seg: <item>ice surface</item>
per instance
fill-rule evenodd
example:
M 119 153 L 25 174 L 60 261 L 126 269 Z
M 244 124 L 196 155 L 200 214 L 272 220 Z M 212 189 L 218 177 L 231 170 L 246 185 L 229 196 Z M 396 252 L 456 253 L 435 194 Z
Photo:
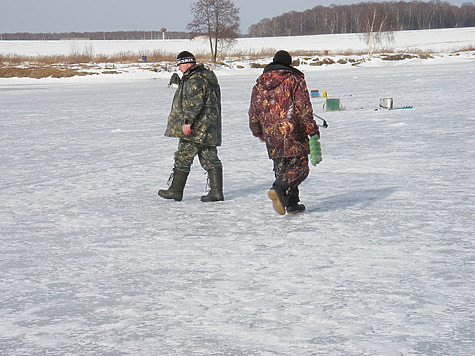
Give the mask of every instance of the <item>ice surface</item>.
M 206 183 L 204 172 L 196 159 L 181 203 L 158 198 L 157 189 L 164 188 L 172 167 L 177 141 L 163 136 L 174 90 L 167 88 L 168 78 L 88 83 L 65 81 L 0 82 L 0 242 L 0 355 L 352 355 L 469 355 L 474 353 L 473 310 L 474 305 L 473 252 L 474 182 L 474 61 L 468 60 L 459 63 L 415 62 L 306 72 L 309 89 L 324 89 L 343 103 L 345 111 L 322 112 L 323 99 L 312 99 L 315 111 L 329 122 L 329 128 L 321 131 L 323 159 L 301 186 L 301 198 L 308 211 L 296 216 L 278 216 L 265 195 L 273 180 L 272 165 L 262 144 L 249 133 L 247 118 L 250 91 L 259 71 L 249 70 L 220 76 L 223 96 L 223 146 L 218 150 L 224 165 L 225 202 L 201 203 Z M 393 97 L 396 106 L 413 105 L 413 109 L 377 110 L 380 98 Z

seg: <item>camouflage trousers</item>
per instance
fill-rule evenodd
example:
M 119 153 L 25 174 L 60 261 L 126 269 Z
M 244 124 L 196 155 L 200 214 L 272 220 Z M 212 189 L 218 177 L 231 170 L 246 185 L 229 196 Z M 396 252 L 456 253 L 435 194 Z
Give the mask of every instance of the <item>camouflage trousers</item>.
M 298 186 L 308 177 L 309 173 L 308 156 L 299 156 L 297 157 L 277 158 L 273 159 L 274 165 L 275 180 L 274 184 L 281 186 L 286 190 L 289 197 L 299 198 L 299 191 Z
M 199 160 L 202 167 L 207 171 L 214 168 L 218 168 L 222 167 L 222 163 L 219 158 L 217 152 L 216 146 L 208 146 L 196 143 L 188 140 L 180 139 L 178 144 L 178 148 L 174 155 L 175 161 L 174 167 L 179 170 L 189 172 L 192 164 L 196 155 L 198 155 Z

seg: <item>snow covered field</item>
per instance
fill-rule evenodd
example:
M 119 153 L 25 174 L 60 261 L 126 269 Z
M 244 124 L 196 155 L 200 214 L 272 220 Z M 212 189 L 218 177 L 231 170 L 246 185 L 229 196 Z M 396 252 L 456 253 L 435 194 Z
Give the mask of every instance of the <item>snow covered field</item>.
M 198 39 L 186 40 L 143 40 L 103 41 L 93 40 L 35 41 L 0 41 L 0 54 L 9 54 L 31 56 L 62 55 L 68 55 L 85 53 L 92 55 L 112 55 L 124 52 L 140 53 L 145 54 L 149 51 L 161 51 L 171 53 L 178 53 L 185 49 L 197 53 L 209 53 L 209 45 L 207 40 Z M 338 51 L 366 51 L 366 45 L 359 34 L 334 34 L 329 35 L 265 38 L 244 38 L 238 39 L 235 45 L 230 51 L 253 52 L 268 48 L 293 50 Z M 396 51 L 454 51 L 460 50 L 475 45 L 475 28 L 466 28 L 408 31 L 400 31 L 394 32 L 394 42 L 390 44 L 383 43 L 385 48 L 392 48 Z
M 308 210 L 299 216 L 278 216 L 265 195 L 273 180 L 272 165 L 262 144 L 249 133 L 247 115 L 251 87 L 261 70 L 218 70 L 223 96 L 223 145 L 219 150 L 224 166 L 225 202 L 204 204 L 198 198 L 205 193 L 205 174 L 196 159 L 181 203 L 158 198 L 157 189 L 164 188 L 172 167 L 177 141 L 163 136 L 174 90 L 167 87 L 169 75 L 153 73 L 154 77 L 95 76 L 86 79 L 0 79 L 0 242 L 0 355 L 276 355 L 474 355 L 474 170 L 474 110 L 473 102 L 475 63 L 471 55 L 441 59 L 366 63 L 358 67 L 339 66 L 303 68 L 310 89 L 326 89 L 331 97 L 339 97 L 346 109 L 338 112 L 322 112 L 323 99 L 313 98 L 314 110 L 328 121 L 330 128 L 322 130 L 323 161 L 301 186 L 301 197 Z M 413 109 L 377 110 L 380 98 L 393 97 L 397 106 L 413 105 Z

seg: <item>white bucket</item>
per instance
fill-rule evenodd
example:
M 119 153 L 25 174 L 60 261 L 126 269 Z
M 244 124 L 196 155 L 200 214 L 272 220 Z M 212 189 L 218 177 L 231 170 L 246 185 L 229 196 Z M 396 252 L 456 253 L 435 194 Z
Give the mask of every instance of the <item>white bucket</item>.
M 388 109 L 394 109 L 394 103 L 393 98 L 382 98 L 384 99 L 380 99 L 380 107 Z

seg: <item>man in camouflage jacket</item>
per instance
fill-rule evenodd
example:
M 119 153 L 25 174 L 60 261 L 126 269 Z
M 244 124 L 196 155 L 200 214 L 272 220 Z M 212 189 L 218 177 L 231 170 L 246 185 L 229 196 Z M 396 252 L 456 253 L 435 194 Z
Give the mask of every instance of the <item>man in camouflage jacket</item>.
M 291 66 L 292 60 L 290 54 L 285 51 L 278 51 L 275 55 L 272 63 L 268 65 L 253 87 L 249 112 L 249 124 L 252 134 L 266 144 L 269 158 L 274 161 L 275 182 L 267 194 L 273 203 L 273 207 L 278 213 L 283 215 L 286 211 L 291 214 L 302 212 L 305 208 L 303 204 L 299 204 L 299 191 L 298 187 L 307 177 L 309 173 L 308 159 L 309 149 L 309 136 L 319 135 L 319 129 L 313 117 L 313 111 L 303 73 Z
M 198 155 L 200 163 L 208 173 L 211 189 L 207 195 L 201 197 L 201 201 L 224 201 L 223 193 L 222 164 L 217 153 L 217 146 L 221 145 L 222 136 L 221 117 L 221 99 L 220 88 L 217 77 L 211 70 L 207 69 L 201 64 L 197 64 L 194 56 L 190 52 L 184 51 L 177 56 L 177 64 L 183 75 L 174 96 L 171 111 L 169 115 L 165 136 L 179 138 L 178 149 L 175 153 L 175 159 L 172 182 L 168 190 L 159 190 L 158 194 L 166 199 L 182 200 L 183 192 L 189 172 L 195 156 Z

